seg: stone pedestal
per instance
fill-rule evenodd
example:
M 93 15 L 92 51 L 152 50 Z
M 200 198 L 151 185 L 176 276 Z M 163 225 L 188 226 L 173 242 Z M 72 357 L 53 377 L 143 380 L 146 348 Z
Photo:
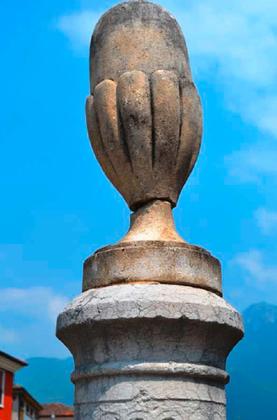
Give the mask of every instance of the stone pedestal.
M 226 358 L 233 347 L 242 336 L 242 326 L 239 314 L 219 296 L 209 291 L 187 286 L 145 283 L 137 284 L 117 285 L 86 291 L 74 300 L 58 318 L 57 334 L 74 356 L 75 368 L 72 379 L 75 384 L 75 419 L 80 420 L 98 419 L 113 420 L 159 420 L 216 420 L 225 419 L 225 385 L 228 381 L 228 375 L 225 371 Z
M 119 243 L 103 248 L 87 259 L 84 266 L 83 293 L 70 304 L 58 318 L 57 335 L 73 354 L 76 368 L 71 378 L 75 384 L 75 407 L 77 420 L 225 420 L 225 385 L 228 381 L 225 365 L 228 354 L 242 336 L 242 324 L 238 313 L 223 300 L 222 295 L 220 262 L 204 249 L 187 244 L 175 230 L 172 210 L 177 204 L 180 193 L 194 166 L 200 149 L 202 130 L 202 109 L 200 99 L 192 78 L 185 40 L 176 20 L 161 7 L 145 0 L 130 0 L 112 8 L 99 21 L 92 37 L 90 53 L 90 73 L 91 89 L 86 105 L 87 127 L 92 147 L 106 175 L 122 195 L 132 211 L 130 230 Z

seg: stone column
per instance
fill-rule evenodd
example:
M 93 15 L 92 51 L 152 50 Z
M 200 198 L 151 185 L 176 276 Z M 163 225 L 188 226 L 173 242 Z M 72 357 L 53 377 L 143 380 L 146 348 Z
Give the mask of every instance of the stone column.
M 123 196 L 132 211 L 130 230 L 119 243 L 99 250 L 84 262 L 83 291 L 58 317 L 57 336 L 73 354 L 75 367 L 72 377 L 75 387 L 75 419 L 117 420 L 132 419 L 183 420 L 226 419 L 225 385 L 229 381 L 225 367 L 228 354 L 243 335 L 240 315 L 222 298 L 220 262 L 206 250 L 186 243 L 176 232 L 171 209 L 176 206 L 179 195 L 196 161 L 201 143 L 202 117 L 200 100 L 192 80 L 185 40 L 175 19 L 163 9 L 147 1 L 137 0 L 123 3 L 110 10 L 100 19 L 92 38 L 90 54 L 91 89 L 86 108 L 88 131 L 93 149 L 106 175 Z

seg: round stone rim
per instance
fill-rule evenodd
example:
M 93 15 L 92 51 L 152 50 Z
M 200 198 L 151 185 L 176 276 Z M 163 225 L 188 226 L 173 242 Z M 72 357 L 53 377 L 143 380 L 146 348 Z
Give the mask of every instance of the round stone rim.
M 103 248 L 99 250 L 85 261 L 83 273 L 83 291 L 95 288 L 117 284 L 136 283 L 146 283 L 153 282 L 158 283 L 191 286 L 204 289 L 215 293 L 222 297 L 221 266 L 219 260 L 214 257 L 208 252 L 202 248 L 184 243 L 160 241 L 136 241 L 138 242 L 121 243 Z
M 134 284 L 115 285 L 102 288 L 92 289 L 82 293 L 66 306 L 63 312 L 59 315 L 57 323 L 57 332 L 62 333 L 68 330 L 68 328 L 76 327 L 78 330 L 88 322 L 92 328 L 97 324 L 110 322 L 115 320 L 126 321 L 131 321 L 135 319 L 185 319 L 190 322 L 210 323 L 218 325 L 224 325 L 236 332 L 239 339 L 243 333 L 243 327 L 242 320 L 238 312 L 221 297 L 214 293 L 198 288 L 188 286 L 161 284 Z

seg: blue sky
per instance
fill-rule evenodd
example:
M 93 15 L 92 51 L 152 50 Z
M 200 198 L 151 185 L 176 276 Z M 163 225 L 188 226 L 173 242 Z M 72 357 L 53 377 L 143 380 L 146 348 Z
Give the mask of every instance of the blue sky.
M 102 13 L 117 2 L 112 1 L 52 0 L 3 0 L 0 5 L 1 35 L 1 78 L 0 125 L 1 151 L 0 162 L 1 206 L 0 229 L 0 348 L 22 357 L 39 356 L 66 356 L 66 350 L 54 337 L 56 316 L 67 302 L 81 291 L 82 261 L 99 247 L 119 241 L 128 228 L 129 211 L 123 200 L 106 179 L 90 149 L 84 117 L 84 102 L 89 91 L 88 72 L 88 44 L 94 25 Z M 193 75 L 201 96 L 204 109 L 204 133 L 202 149 L 196 168 L 182 194 L 175 216 L 178 230 L 188 242 L 205 247 L 222 261 L 225 298 L 240 310 L 255 302 L 264 301 L 277 304 L 277 201 L 276 197 L 277 165 L 277 0 L 232 0 L 160 0 L 161 4 L 176 16 L 184 31 L 190 53 Z

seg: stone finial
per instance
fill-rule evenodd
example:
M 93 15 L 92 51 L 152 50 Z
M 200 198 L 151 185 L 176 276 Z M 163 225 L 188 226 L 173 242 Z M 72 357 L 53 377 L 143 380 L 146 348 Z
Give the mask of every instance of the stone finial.
M 199 150 L 202 126 L 200 100 L 192 82 L 185 42 L 177 22 L 159 6 L 141 0 L 126 2 L 108 11 L 99 22 L 93 35 L 91 47 L 91 95 L 87 101 L 87 123 L 92 146 L 107 176 L 124 197 L 132 211 L 130 230 L 120 242 L 97 251 L 84 262 L 83 291 L 60 315 L 57 324 L 57 335 L 73 354 L 75 369 L 71 377 L 75 387 L 75 420 L 125 419 L 162 420 L 168 419 L 213 420 L 226 420 L 225 384 L 229 381 L 225 366 L 229 352 L 242 336 L 242 323 L 238 314 L 222 297 L 220 262 L 204 249 L 185 243 L 175 230 L 172 212 L 181 190 L 195 163 Z
M 192 81 L 186 44 L 178 24 L 172 16 L 159 6 L 143 1 L 131 1 L 117 6 L 106 13 L 99 22 L 92 37 L 90 53 L 91 92 L 86 106 L 88 131 L 93 149 L 106 175 L 123 196 L 132 210 L 136 210 L 140 207 L 155 200 L 168 201 L 173 208 L 197 158 L 201 140 L 202 126 L 201 105 L 197 91 Z
M 99 21 L 92 37 L 90 52 L 90 74 L 91 94 L 88 98 L 86 107 L 88 131 L 93 149 L 105 173 L 122 195 L 132 210 L 130 230 L 118 244 L 99 250 L 84 263 L 83 289 L 125 282 L 141 281 L 194 285 L 221 293 L 221 278 L 220 263 L 205 250 L 186 244 L 176 231 L 171 209 L 176 205 L 180 193 L 196 161 L 200 148 L 202 129 L 202 111 L 198 93 L 192 81 L 186 44 L 177 21 L 161 7 L 146 1 L 129 1 L 110 9 Z

